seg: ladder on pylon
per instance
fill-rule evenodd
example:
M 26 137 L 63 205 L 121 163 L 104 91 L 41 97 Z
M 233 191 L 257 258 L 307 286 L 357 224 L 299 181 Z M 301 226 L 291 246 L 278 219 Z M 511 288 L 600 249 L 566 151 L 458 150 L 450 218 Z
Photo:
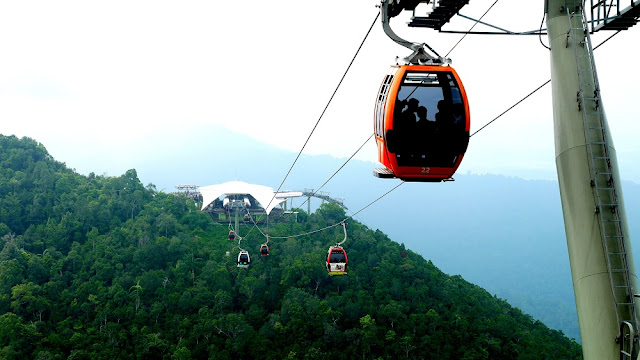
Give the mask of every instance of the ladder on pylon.
M 627 260 L 628 251 L 625 247 L 625 242 L 622 219 L 620 215 L 618 191 L 610 153 L 609 136 L 600 95 L 600 91 L 589 33 L 581 1 L 565 3 L 570 29 L 567 35 L 567 46 L 573 46 L 576 61 L 579 84 L 577 95 L 578 110 L 582 112 L 585 128 L 585 133 L 590 171 L 590 182 L 595 198 L 595 212 L 598 217 L 606 254 L 607 264 L 620 332 L 616 341 L 620 343 L 621 360 L 632 359 L 632 354 L 638 350 L 634 348 L 638 326 L 634 298 L 634 292 Z

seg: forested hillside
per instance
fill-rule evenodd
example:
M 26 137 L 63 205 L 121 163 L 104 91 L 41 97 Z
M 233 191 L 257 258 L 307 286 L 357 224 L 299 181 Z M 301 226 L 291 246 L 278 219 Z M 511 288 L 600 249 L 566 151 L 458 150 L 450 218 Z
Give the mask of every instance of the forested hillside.
M 250 269 L 236 268 L 237 243 L 227 240 L 227 227 L 215 224 L 189 200 L 156 191 L 154 186 L 141 184 L 134 169 L 118 177 L 78 175 L 50 157 L 44 147 L 30 138 L 0 137 L 0 359 L 196 359 L 324 359 L 328 358 L 497 359 L 581 359 L 580 345 L 458 276 L 448 276 L 418 255 L 384 235 L 353 220 L 348 220 L 348 239 L 344 245 L 349 257 L 349 276 L 329 277 L 323 263 L 328 246 L 344 238 L 340 227 L 294 237 L 338 223 L 347 216 L 341 208 L 326 204 L 313 214 L 300 214 L 299 223 L 272 225 L 269 230 L 273 237 L 286 237 L 270 241 L 270 257 L 258 257 L 258 246 L 265 240 L 258 230 L 245 225 L 238 230 L 252 256 Z

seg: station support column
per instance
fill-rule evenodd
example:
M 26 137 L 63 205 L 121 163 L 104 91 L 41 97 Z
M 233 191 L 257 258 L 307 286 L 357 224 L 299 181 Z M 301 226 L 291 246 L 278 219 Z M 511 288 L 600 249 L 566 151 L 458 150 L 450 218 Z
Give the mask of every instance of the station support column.
M 579 7 L 582 1 L 546 0 L 545 5 L 549 43 L 551 48 L 551 71 L 556 162 L 569 256 L 584 357 L 585 360 L 616 360 L 630 357 L 621 357 L 620 336 L 620 312 L 615 298 L 610 262 L 612 250 L 606 248 L 607 237 L 603 235 L 603 223 L 597 212 L 602 201 L 597 199 L 597 190 L 594 190 L 593 151 L 586 134 L 591 128 L 587 114 L 582 107 L 587 105 L 581 92 L 588 84 L 597 84 L 597 74 L 594 69 L 587 71 L 590 66 L 585 59 L 589 59 L 591 50 L 584 33 L 574 30 L 583 25 L 581 9 L 570 16 L 567 7 Z M 600 98 L 599 89 L 590 88 L 591 93 L 596 92 L 595 100 L 590 98 L 599 108 L 597 117 L 605 139 L 603 147 L 607 149 L 611 175 L 619 185 L 619 177 L 615 151 Z M 637 281 L 629 244 L 626 255 L 628 269 L 632 276 L 631 282 L 637 289 Z M 618 211 L 623 221 L 625 236 L 628 232 L 620 188 Z M 591 77 L 589 81 L 584 80 L 586 72 Z M 575 34 L 582 36 L 578 41 Z M 631 339 L 635 347 L 639 345 Z

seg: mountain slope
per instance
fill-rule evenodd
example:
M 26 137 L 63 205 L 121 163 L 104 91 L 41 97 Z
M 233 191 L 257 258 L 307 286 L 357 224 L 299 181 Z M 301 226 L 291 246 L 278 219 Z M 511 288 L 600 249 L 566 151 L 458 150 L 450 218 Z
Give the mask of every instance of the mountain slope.
M 263 238 L 255 228 L 243 226 L 238 231 L 244 239 L 241 245 L 255 255 L 250 269 L 239 269 L 235 265 L 236 244 L 226 239 L 227 227 L 215 225 L 193 202 L 143 187 L 133 169 L 118 177 L 78 176 L 45 156 L 37 159 L 28 154 L 40 145 L 28 139 L 0 138 L 3 149 L 18 149 L 10 155 L 34 163 L 33 169 L 50 169 L 51 179 L 41 203 L 51 205 L 30 212 L 30 220 L 0 226 L 0 358 L 388 358 L 399 356 L 424 359 L 535 359 L 536 358 L 580 359 L 580 346 L 459 276 L 448 276 L 417 254 L 392 241 L 380 231 L 372 231 L 357 221 L 349 220 L 346 248 L 349 255 L 349 276 L 329 278 L 323 264 L 328 246 L 343 238 L 339 226 L 312 233 L 345 219 L 344 211 L 327 203 L 314 213 L 301 215 L 302 222 L 272 226 L 271 256 L 262 259 L 255 256 Z M 3 199 L 15 198 L 28 204 L 41 192 L 34 190 L 35 181 L 2 177 L 2 183 L 13 181 L 14 187 L 1 189 Z M 1 164 L 15 164 L 2 151 Z M 15 166 L 3 168 L 2 174 L 15 174 Z M 26 166 L 25 179 L 37 179 Z
M 357 219 L 373 228 L 377 228 L 422 255 L 448 274 L 458 274 L 513 304 L 553 328 L 561 330 L 570 337 L 579 339 L 579 334 L 557 181 L 547 180 L 529 180 L 498 175 L 478 175 L 459 173 L 455 182 L 435 184 L 405 184 L 358 215 Z M 216 127 L 206 127 L 200 132 L 167 142 L 170 146 L 143 146 L 149 153 L 148 158 L 135 165 L 141 177 L 159 184 L 158 188 L 169 192 L 175 184 L 188 183 L 207 185 L 236 179 L 278 188 L 294 159 L 296 154 L 261 144 L 247 137 Z M 352 159 L 323 189 L 335 197 L 344 197 L 350 214 L 361 209 L 396 185 L 398 181 L 377 179 L 372 176 L 372 169 L 379 165 Z M 317 189 L 347 160 L 323 156 L 311 156 L 302 154 L 284 184 L 283 189 L 294 190 Z M 628 182 L 622 182 L 631 235 L 640 232 L 640 185 Z M 312 211 L 321 201 L 312 198 Z M 635 246 L 635 258 L 640 257 L 640 246 Z M 299 199 L 294 206 L 307 199 Z

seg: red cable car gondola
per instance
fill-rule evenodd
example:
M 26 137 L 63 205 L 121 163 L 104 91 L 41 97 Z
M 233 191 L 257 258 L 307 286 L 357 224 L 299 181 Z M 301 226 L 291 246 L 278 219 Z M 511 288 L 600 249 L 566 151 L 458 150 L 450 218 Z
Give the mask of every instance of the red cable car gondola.
M 348 261 L 346 251 L 340 245 L 336 245 L 329 248 L 327 256 L 326 265 L 329 275 L 347 275 L 347 267 Z
M 379 91 L 375 107 L 374 124 L 378 153 L 378 159 L 387 169 L 374 169 L 374 175 L 383 178 L 399 178 L 406 181 L 441 181 L 450 179 L 460 164 L 469 142 L 470 117 L 467 96 L 461 81 L 454 69 L 448 66 L 428 65 L 394 65 L 394 72 L 385 77 Z
M 229 240 L 234 240 L 236 235 L 235 236 L 235 232 L 233 231 L 229 231 L 229 236 L 228 234 Z
M 267 244 L 265 243 L 261 245 L 260 249 L 260 253 L 262 257 L 270 256 L 269 255 L 269 248 Z

